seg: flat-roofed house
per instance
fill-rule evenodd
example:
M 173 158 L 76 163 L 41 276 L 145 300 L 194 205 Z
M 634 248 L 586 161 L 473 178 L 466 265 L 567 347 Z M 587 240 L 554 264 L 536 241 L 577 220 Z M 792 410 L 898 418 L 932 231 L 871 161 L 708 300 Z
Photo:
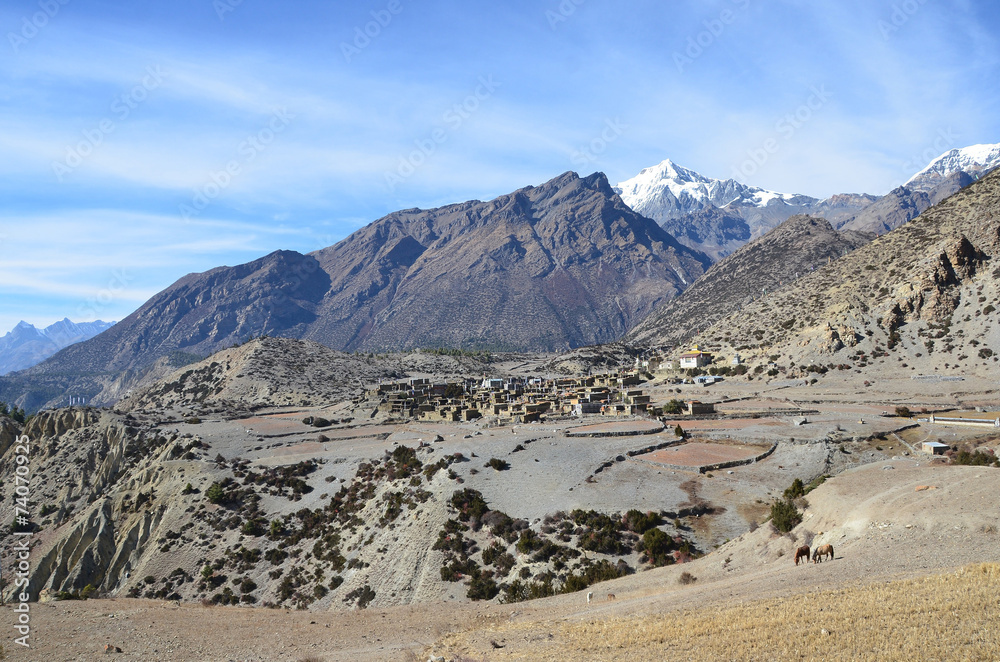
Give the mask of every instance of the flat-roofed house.
M 713 358 L 711 354 L 700 350 L 695 346 L 691 351 L 681 354 L 679 358 L 681 369 L 698 368 L 711 364 Z

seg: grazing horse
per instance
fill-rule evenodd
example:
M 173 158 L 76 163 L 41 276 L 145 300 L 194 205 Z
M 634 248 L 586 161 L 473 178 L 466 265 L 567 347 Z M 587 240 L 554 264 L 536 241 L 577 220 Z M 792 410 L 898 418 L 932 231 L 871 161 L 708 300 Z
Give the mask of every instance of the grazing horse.
M 831 560 L 834 558 L 834 550 L 832 544 L 825 544 L 817 547 L 813 555 L 812 559 L 814 563 L 820 563 L 827 554 Z
M 808 561 L 810 556 L 810 547 L 807 545 L 803 545 L 796 550 L 794 558 L 795 563 L 796 567 L 799 563 L 800 559 L 804 559 L 804 563 Z

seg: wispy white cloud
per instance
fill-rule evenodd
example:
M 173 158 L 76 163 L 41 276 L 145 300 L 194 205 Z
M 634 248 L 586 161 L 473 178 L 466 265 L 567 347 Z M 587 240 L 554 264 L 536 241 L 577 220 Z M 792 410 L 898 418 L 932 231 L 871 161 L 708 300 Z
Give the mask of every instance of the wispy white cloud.
M 749 152 L 778 135 L 779 147 L 747 180 L 757 186 L 818 196 L 847 191 L 883 192 L 908 176 L 905 166 L 934 146 L 941 131 L 950 131 L 962 144 L 1000 141 L 998 15 L 991 3 L 951 0 L 922 3 L 887 39 L 878 22 L 892 17 L 898 2 L 717 1 L 582 3 L 553 28 L 545 14 L 560 4 L 518 0 L 498 6 L 410 5 L 357 57 L 347 63 L 339 48 L 368 18 L 367 9 L 306 0 L 292 7 L 247 2 L 221 22 L 210 5 L 141 5 L 124 12 L 111 5 L 68 4 L 41 34 L 0 62 L 0 187 L 6 203 L 0 222 L 0 248 L 9 259 L 0 274 L 0 321 L 38 305 L 13 293 L 23 287 L 56 310 L 106 287 L 112 269 L 129 268 L 137 275 L 121 302 L 158 290 L 185 273 L 252 259 L 277 248 L 314 250 L 397 208 L 438 206 L 471 198 L 486 199 L 566 172 L 604 170 L 615 183 L 666 157 L 713 177 L 729 177 Z M 775 127 L 821 84 L 833 95 L 788 137 Z M 385 178 L 438 128 L 446 135 L 403 182 L 389 191 Z M 115 126 L 60 182 L 53 169 L 105 119 Z M 240 169 L 199 213 L 185 220 L 179 210 L 233 161 Z M 481 76 L 492 76 L 500 85 L 456 126 L 445 115 L 475 93 Z M 250 159 L 240 144 L 265 130 L 278 108 L 295 117 Z M 164 78 L 122 117 L 112 106 L 150 76 L 150 66 Z M 704 51 L 680 71 L 673 56 L 698 38 Z M 628 126 L 610 141 L 596 143 L 609 120 Z M 19 26 L 22 14 L 8 6 L 0 10 L 0 25 Z M 714 22 L 728 8 L 737 17 L 720 30 Z M 583 161 L 575 156 L 598 143 Z

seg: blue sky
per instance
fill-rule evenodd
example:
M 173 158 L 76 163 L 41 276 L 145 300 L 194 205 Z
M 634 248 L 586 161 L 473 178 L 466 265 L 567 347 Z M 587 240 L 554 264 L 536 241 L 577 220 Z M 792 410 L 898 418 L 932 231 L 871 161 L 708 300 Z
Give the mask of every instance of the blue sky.
M 79 321 L 121 319 L 183 274 L 245 262 L 277 249 L 316 250 L 397 209 L 489 198 L 572 171 L 604 171 L 614 184 L 666 158 L 715 178 L 736 177 L 755 186 L 822 197 L 839 192 L 886 193 L 947 148 L 1000 141 L 1000 10 L 992 0 L 797 0 L 637 1 L 562 0 L 496 3 L 379 0 L 348 3 L 252 0 L 99 1 L 95 0 L 7 0 L 0 11 L 0 255 L 0 334 L 23 319 L 41 326 L 66 316 Z

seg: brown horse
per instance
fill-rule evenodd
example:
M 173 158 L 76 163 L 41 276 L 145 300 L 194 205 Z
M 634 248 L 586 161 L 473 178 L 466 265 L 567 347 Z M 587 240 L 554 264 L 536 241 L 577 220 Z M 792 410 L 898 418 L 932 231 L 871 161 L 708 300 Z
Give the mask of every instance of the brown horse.
M 822 561 L 824 557 L 828 555 L 831 560 L 834 558 L 834 550 L 832 544 L 825 544 L 817 547 L 813 555 L 812 559 L 814 563 L 818 563 Z
M 804 563 L 808 561 L 810 557 L 810 547 L 807 545 L 803 545 L 796 550 L 794 558 L 795 563 L 796 567 L 799 563 L 800 559 L 804 559 Z

